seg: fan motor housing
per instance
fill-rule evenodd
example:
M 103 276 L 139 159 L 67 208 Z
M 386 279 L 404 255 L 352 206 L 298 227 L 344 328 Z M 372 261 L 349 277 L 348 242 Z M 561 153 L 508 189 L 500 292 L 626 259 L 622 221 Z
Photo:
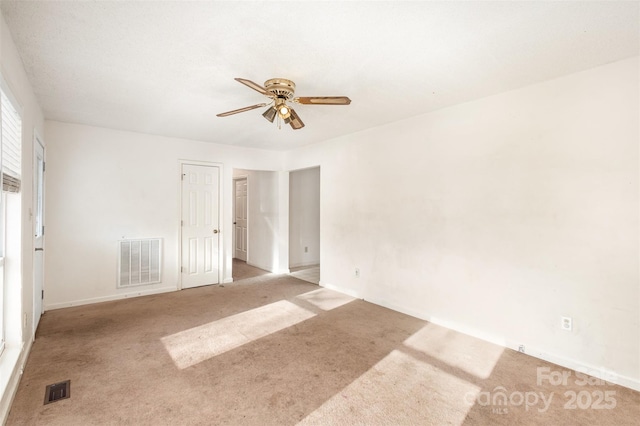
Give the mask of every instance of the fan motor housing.
M 291 80 L 280 78 L 268 79 L 270 80 L 265 81 L 264 86 L 266 91 L 271 94 L 278 98 L 288 100 L 292 99 L 295 91 L 295 83 Z

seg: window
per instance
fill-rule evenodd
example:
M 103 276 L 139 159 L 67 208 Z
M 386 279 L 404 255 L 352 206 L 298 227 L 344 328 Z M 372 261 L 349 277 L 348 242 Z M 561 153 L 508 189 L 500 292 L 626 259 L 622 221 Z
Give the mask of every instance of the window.
M 0 181 L 2 189 L 0 196 L 0 321 L 0 354 L 4 349 L 5 341 L 6 307 L 4 297 L 6 293 L 5 284 L 14 280 L 7 276 L 7 251 L 11 257 L 12 250 L 7 250 L 7 231 L 20 232 L 20 218 L 15 216 L 15 212 L 9 211 L 8 206 L 14 207 L 20 203 L 19 193 L 21 182 L 21 152 L 22 124 L 20 115 L 16 107 L 17 103 L 13 102 L 9 91 L 5 89 L 4 81 L 0 78 L 0 131 L 0 171 Z M 19 252 L 14 254 L 19 256 Z
M 0 103 L 1 116 L 2 123 L 1 130 L 2 152 L 0 159 L 2 166 L 2 191 L 16 193 L 20 190 L 21 164 L 21 119 L 19 114 L 16 109 L 9 100 L 4 91 L 2 91 Z

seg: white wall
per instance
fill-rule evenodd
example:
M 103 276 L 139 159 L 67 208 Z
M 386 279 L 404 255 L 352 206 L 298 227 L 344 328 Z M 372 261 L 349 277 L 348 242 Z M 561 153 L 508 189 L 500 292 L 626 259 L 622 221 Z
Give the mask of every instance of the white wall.
M 180 159 L 222 163 L 222 186 L 223 212 L 221 228 L 224 249 L 223 281 L 231 282 L 232 238 L 232 171 L 234 167 L 281 169 L 281 153 L 119 131 L 102 128 L 46 121 L 47 147 L 47 182 L 46 242 L 45 250 L 47 254 L 45 304 L 48 309 L 176 289 L 179 285 L 180 187 Z M 163 283 L 120 290 L 116 287 L 117 257 L 117 241 L 123 238 L 146 238 L 159 237 L 164 239 Z
M 290 172 L 290 185 L 289 228 L 290 232 L 289 241 L 289 267 L 316 265 L 320 263 L 320 167 L 306 169 Z
M 523 343 L 528 353 L 568 366 L 616 372 L 615 381 L 640 389 L 639 264 L 639 70 L 637 57 L 435 112 L 290 152 L 285 166 L 290 170 L 321 164 L 322 171 L 321 204 L 321 248 L 323 285 L 332 286 L 360 297 L 513 347 Z M 573 316 L 574 329 L 571 333 L 560 329 L 560 316 Z M 361 270 L 361 278 L 353 276 L 356 266 Z
M 282 258 L 286 259 L 286 249 L 281 247 L 280 240 L 286 237 L 286 227 L 282 226 L 280 199 L 288 195 L 281 193 L 281 181 L 286 178 L 286 173 L 264 170 L 233 169 L 233 177 L 247 177 L 248 197 L 248 241 L 247 264 L 276 273 L 288 272 L 288 264 L 282 262 Z
M 5 419 L 18 382 L 20 368 L 24 365 L 33 336 L 33 245 L 34 225 L 28 212 L 33 211 L 33 148 L 34 130 L 41 136 L 44 134 L 44 118 L 35 96 L 8 28 L 0 11 L 0 73 L 8 88 L 19 105 L 22 121 L 22 182 L 20 194 L 12 197 L 19 197 L 20 208 L 13 209 L 9 214 L 21 215 L 19 229 L 7 229 L 7 236 L 13 241 L 7 253 L 13 248 L 12 258 L 7 260 L 6 268 L 5 297 L 7 313 L 5 328 L 7 343 L 7 348 L 0 358 L 0 421 Z M 41 141 L 46 144 L 46 139 Z

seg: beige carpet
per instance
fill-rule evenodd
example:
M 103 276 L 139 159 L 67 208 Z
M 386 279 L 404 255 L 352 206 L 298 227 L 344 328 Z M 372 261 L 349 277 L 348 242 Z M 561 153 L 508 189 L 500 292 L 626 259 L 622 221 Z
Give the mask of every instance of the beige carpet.
M 294 425 L 300 423 L 304 425 L 528 425 L 632 425 L 640 419 L 640 393 L 597 381 L 582 386 L 583 377 L 559 367 L 345 295 L 284 275 L 272 275 L 241 264 L 234 270 L 235 283 L 46 312 L 43 318 L 8 420 L 8 425 Z M 43 406 L 45 385 L 71 379 L 71 397 Z M 563 374 L 569 375 L 564 383 L 552 383 Z
M 316 284 L 319 284 L 320 280 L 320 265 L 310 265 L 312 266 L 307 266 L 295 268 L 291 269 L 290 275 L 296 278 Z

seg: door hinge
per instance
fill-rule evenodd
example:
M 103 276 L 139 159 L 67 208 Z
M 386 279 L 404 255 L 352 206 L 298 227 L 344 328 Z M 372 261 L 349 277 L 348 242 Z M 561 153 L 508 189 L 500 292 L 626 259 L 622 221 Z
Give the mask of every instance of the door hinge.
M 181 222 L 181 226 L 184 226 L 184 223 L 182 219 Z
M 181 269 L 181 273 L 184 273 L 184 267 L 179 268 Z
M 43 162 L 43 172 L 47 171 L 46 170 L 46 162 Z
M 184 174 L 181 174 L 181 180 L 184 180 L 184 178 L 186 174 L 182 173 Z
M 41 297 L 43 301 L 44 298 L 44 290 L 41 291 Z
M 42 229 L 42 234 L 44 237 L 45 231 L 45 227 L 43 224 Z

